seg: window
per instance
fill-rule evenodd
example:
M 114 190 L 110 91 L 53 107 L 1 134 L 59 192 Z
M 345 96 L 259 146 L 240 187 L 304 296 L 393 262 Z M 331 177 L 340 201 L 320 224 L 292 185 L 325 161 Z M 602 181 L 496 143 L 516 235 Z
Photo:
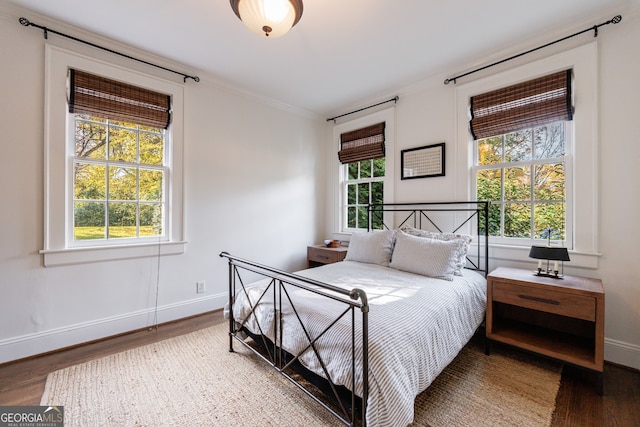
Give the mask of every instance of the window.
M 551 124 L 481 139 L 476 141 L 476 162 L 474 171 L 477 200 L 491 201 L 489 217 L 489 236 L 513 238 L 566 240 L 565 175 L 565 143 L 567 132 L 567 122 L 558 122 Z
M 338 156 L 345 170 L 346 178 L 344 182 L 344 193 L 347 197 L 345 205 L 347 219 L 346 224 L 346 229 L 382 229 L 382 224 L 381 220 L 376 219 L 375 223 L 368 224 L 368 205 L 374 203 L 382 203 L 384 199 L 385 153 L 385 123 L 383 122 L 341 134 L 340 139 L 340 149 Z
M 501 209 L 508 210 L 519 202 L 529 205 L 528 237 L 508 237 L 509 234 L 523 235 L 522 230 L 504 221 L 497 227 L 492 225 L 491 256 L 495 259 L 529 262 L 528 255 L 531 243 L 543 235 L 545 224 L 554 224 L 553 228 L 565 229 L 552 237 L 570 249 L 571 267 L 598 268 L 598 248 L 598 109 L 597 42 L 585 45 L 456 86 L 456 173 L 455 197 L 461 201 L 478 197 L 477 179 L 491 178 L 490 170 L 500 174 L 501 187 L 491 191 L 485 189 L 497 203 L 493 208 L 493 215 L 502 215 Z M 545 124 L 525 124 L 517 130 L 498 130 L 487 135 L 470 132 L 470 104 L 473 97 L 566 70 L 572 70 L 573 79 L 570 89 L 576 102 L 572 120 L 557 119 Z M 525 202 L 508 187 L 516 178 L 516 173 L 529 184 L 520 183 L 518 189 L 526 188 L 531 196 Z M 536 168 L 553 172 L 552 177 L 557 178 L 564 176 L 564 183 L 546 187 L 539 180 L 542 176 Z M 514 152 L 510 140 L 531 138 L 531 153 Z M 564 222 L 556 220 L 557 213 L 562 212 L 560 195 L 564 184 Z M 553 140 L 551 132 L 564 133 L 564 145 Z M 534 209 L 550 215 L 536 223 Z M 536 146 L 547 144 L 552 153 L 542 155 Z M 565 122 L 563 129 L 557 127 L 560 122 Z M 512 224 L 526 224 L 526 219 Z M 546 143 L 541 142 L 543 137 L 548 139 Z M 507 178 L 505 187 L 502 178 Z M 479 149 L 488 150 L 480 154 Z M 554 218 L 550 221 L 551 211 Z
M 165 182 L 170 170 L 165 160 L 165 130 L 169 127 L 171 116 L 171 99 L 167 95 L 71 68 L 69 72 L 69 116 L 74 123 L 68 128 L 74 130 L 68 134 L 73 156 L 73 166 L 69 182 L 73 182 L 73 226 L 69 240 L 77 243 L 89 241 L 93 244 L 120 239 L 143 239 L 151 237 L 163 238 L 165 226 Z
M 471 97 L 471 112 L 470 129 L 475 138 L 475 160 L 472 181 L 475 185 L 477 200 L 491 201 L 489 217 L 489 235 L 505 238 L 566 240 L 565 168 L 564 159 L 567 135 L 573 115 L 572 90 L 572 69 L 561 71 Z
M 114 121 L 83 115 L 74 115 L 73 205 L 73 216 L 74 220 L 72 240 L 76 242 L 91 240 L 93 245 L 98 240 L 127 239 L 164 236 L 165 225 L 164 204 L 165 185 L 168 168 L 164 163 L 165 139 L 165 130 L 131 123 Z
M 366 230 L 369 228 L 367 211 L 369 204 L 380 203 L 384 202 L 385 157 L 381 157 L 375 159 L 352 162 L 345 165 L 347 178 L 344 183 L 347 200 L 345 205 L 347 222 L 346 229 L 362 229 Z M 371 229 L 382 229 L 382 222 L 380 218 L 372 218 Z
M 182 85 L 102 62 L 49 45 L 47 49 L 45 100 L 45 193 L 44 264 L 50 266 L 184 253 L 182 185 L 183 181 L 183 89 Z M 125 92 L 111 92 L 113 85 L 125 88 Z M 107 87 L 90 86 L 92 80 Z
M 356 231 L 367 230 L 369 226 L 367 222 L 367 208 L 370 203 L 390 203 L 393 199 L 393 170 L 394 108 L 389 108 L 361 118 L 334 126 L 334 138 L 338 153 L 338 157 L 333 150 L 332 155 L 337 157 L 335 172 L 336 181 L 334 234 L 347 236 Z M 382 219 L 372 218 L 371 229 L 382 229 Z

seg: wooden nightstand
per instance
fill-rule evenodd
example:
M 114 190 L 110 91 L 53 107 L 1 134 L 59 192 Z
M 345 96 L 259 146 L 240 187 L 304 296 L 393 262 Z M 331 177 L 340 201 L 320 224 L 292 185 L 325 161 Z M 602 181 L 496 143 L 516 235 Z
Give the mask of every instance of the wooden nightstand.
M 341 247 L 331 248 L 324 245 L 315 245 L 307 247 L 307 254 L 308 264 L 310 268 L 342 261 L 345 257 L 347 252 L 347 247 Z
M 604 290 L 601 280 L 569 276 L 558 279 L 536 276 L 533 271 L 500 267 L 487 276 L 486 353 L 490 354 L 490 340 L 497 341 L 537 353 L 574 365 L 594 371 L 597 375 L 596 387 L 599 394 L 603 394 L 604 312 Z

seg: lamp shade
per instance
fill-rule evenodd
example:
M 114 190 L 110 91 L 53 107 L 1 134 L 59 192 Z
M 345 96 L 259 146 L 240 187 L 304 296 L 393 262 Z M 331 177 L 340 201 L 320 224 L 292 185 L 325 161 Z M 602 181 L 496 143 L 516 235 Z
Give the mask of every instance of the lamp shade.
M 259 35 L 272 38 L 281 36 L 287 33 L 300 19 L 302 15 L 303 7 L 302 0 L 230 0 L 231 6 L 235 13 L 248 28 L 253 32 Z
M 570 260 L 567 248 L 563 247 L 536 246 L 532 246 L 530 250 L 529 257 L 536 259 L 558 261 L 570 261 Z

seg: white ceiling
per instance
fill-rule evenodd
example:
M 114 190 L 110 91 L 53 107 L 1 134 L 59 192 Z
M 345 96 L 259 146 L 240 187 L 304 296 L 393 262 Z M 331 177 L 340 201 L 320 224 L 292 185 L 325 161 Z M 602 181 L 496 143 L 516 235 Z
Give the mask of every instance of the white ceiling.
M 526 46 L 528 41 L 549 41 L 544 34 L 565 36 L 576 31 L 576 25 L 596 25 L 620 13 L 635 0 L 320 0 L 304 0 L 304 12 L 301 20 L 288 34 L 276 39 L 261 38 L 248 30 L 234 14 L 227 0 L 8 0 L 15 4 L 72 25 L 167 58 L 232 85 L 292 106 L 323 114 L 407 87 L 434 75 L 459 73 L 462 66 L 482 65 L 497 52 L 509 52 L 515 46 Z

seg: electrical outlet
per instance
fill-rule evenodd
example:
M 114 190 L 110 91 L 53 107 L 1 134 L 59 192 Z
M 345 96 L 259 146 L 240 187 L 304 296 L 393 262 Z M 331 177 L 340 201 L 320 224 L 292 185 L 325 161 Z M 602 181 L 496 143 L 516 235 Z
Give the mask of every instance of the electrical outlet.
M 197 293 L 204 293 L 206 289 L 205 281 L 198 281 L 197 284 Z

